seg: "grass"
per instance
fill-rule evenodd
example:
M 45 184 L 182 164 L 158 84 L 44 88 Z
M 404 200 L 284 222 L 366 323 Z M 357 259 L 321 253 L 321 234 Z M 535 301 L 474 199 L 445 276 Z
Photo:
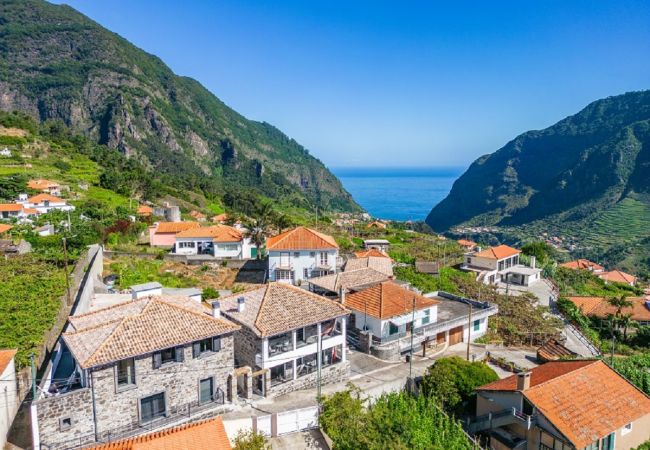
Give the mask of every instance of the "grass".
M 199 283 L 197 279 L 167 271 L 163 267 L 164 261 L 133 258 L 129 259 L 125 258 L 120 258 L 119 260 L 110 264 L 110 272 L 118 276 L 117 286 L 121 289 L 127 288 L 133 285 L 156 281 L 161 283 L 165 287 L 177 288 L 194 287 Z
M 592 225 L 582 230 L 584 237 L 586 243 L 596 246 L 607 247 L 616 244 L 632 244 L 640 238 L 650 235 L 650 206 L 643 202 L 633 198 L 627 197 L 620 202 L 615 206 L 603 212 L 594 220 Z

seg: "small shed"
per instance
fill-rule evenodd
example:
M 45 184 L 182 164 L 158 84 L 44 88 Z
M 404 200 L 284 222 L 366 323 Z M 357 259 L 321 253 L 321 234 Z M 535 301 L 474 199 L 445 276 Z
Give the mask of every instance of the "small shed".
M 162 285 L 158 282 L 150 282 L 148 283 L 140 284 L 131 286 L 132 296 L 134 300 L 145 297 L 150 296 L 158 296 L 162 295 Z

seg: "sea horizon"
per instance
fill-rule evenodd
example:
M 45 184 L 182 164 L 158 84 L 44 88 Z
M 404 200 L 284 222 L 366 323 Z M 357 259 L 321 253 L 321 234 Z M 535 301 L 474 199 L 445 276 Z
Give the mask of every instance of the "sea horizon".
M 384 167 L 370 167 L 349 166 L 331 168 L 332 172 L 340 179 L 344 187 L 363 208 L 374 217 L 388 220 L 409 221 L 423 221 L 434 206 L 447 196 L 455 180 L 466 170 L 466 166 Z

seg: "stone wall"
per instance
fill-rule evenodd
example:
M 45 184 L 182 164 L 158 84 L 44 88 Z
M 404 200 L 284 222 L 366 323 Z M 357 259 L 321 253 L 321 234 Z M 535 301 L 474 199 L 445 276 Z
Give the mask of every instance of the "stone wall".
M 240 329 L 235 332 L 234 345 L 234 350 L 237 363 L 239 367 L 248 365 L 252 370 L 256 370 L 256 354 L 261 353 L 262 349 L 262 340 L 260 337 L 256 336 L 254 332 L 243 324 Z
M 34 403 L 41 440 L 41 448 L 53 449 L 58 448 L 71 448 L 81 445 L 93 443 L 94 429 L 92 403 L 92 394 L 90 388 L 84 388 L 54 397 L 44 398 Z M 60 420 L 64 418 L 70 418 L 71 422 L 70 429 L 62 430 Z
M 271 387 L 268 396 L 279 396 L 293 391 L 316 387 L 318 380 L 318 373 L 314 372 L 304 376 L 300 377 L 295 380 L 276 385 Z M 350 365 L 349 361 L 345 361 L 326 367 L 321 370 L 321 385 L 336 383 L 347 380 L 350 372 Z

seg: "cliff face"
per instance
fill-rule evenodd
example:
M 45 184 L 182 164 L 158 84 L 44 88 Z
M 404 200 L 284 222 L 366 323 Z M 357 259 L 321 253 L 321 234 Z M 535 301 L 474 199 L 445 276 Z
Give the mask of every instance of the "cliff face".
M 436 230 L 443 231 L 460 224 L 505 225 L 519 225 L 550 218 L 560 223 L 588 220 L 628 199 L 649 205 L 650 179 L 650 91 L 641 91 L 598 100 L 577 113 L 544 130 L 525 132 L 494 153 L 478 158 L 454 184 L 449 196 L 433 208 L 425 221 Z
M 144 162 L 154 169 L 170 175 L 210 180 L 210 184 L 226 188 L 233 183 L 272 198 L 294 198 L 297 203 L 316 204 L 326 209 L 357 210 L 358 206 L 333 174 L 303 147 L 269 124 L 251 121 L 234 111 L 194 80 L 176 75 L 158 58 L 143 51 L 69 7 L 54 5 L 38 0 L 3 0 L 0 6 L 0 109 L 25 111 L 39 120 L 61 119 L 69 126 L 99 142 Z

